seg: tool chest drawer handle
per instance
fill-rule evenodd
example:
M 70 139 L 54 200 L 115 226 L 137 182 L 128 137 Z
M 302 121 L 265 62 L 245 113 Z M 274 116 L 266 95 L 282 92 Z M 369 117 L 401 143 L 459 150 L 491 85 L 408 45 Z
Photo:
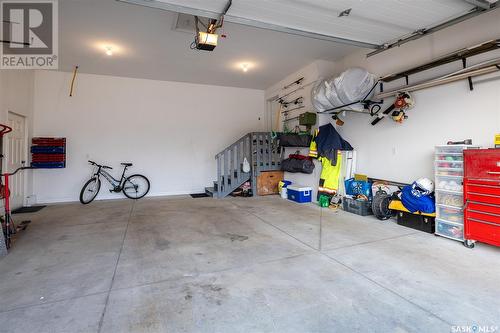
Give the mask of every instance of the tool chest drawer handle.
M 500 205 L 489 203 L 482 202 L 476 201 L 471 201 L 467 200 L 466 205 L 464 206 L 464 210 L 469 203 L 470 203 L 478 205 L 488 206 L 498 208 L 500 208 Z
M 471 212 L 483 214 L 493 216 L 500 217 L 500 215 L 498 214 L 487 212 L 479 211 L 470 209 L 469 212 Z
M 499 180 L 497 179 L 491 179 L 473 178 L 469 178 L 468 183 L 469 185 L 478 186 L 486 186 L 484 187 L 493 186 L 500 186 Z M 480 184 L 475 181 L 488 182 L 493 183 L 495 184 L 491 185 Z
M 468 220 L 479 223 L 490 225 L 498 227 L 500 227 L 500 224 L 496 224 L 491 222 L 488 222 L 472 218 L 469 218 Z
M 500 172 L 488 171 L 487 173 L 489 174 L 496 175 L 500 175 Z
M 498 185 L 489 185 L 481 184 L 471 183 L 468 185 L 479 187 L 492 188 L 497 189 L 495 188 L 500 188 L 500 184 Z
M 483 196 L 496 198 L 500 198 L 500 196 L 496 195 L 487 194 L 475 192 L 467 192 L 467 194 L 478 195 Z

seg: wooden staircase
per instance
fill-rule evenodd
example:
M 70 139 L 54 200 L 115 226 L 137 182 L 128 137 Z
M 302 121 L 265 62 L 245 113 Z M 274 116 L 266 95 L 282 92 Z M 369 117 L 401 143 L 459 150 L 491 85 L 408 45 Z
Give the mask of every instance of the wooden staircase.
M 261 172 L 280 170 L 283 150 L 269 132 L 253 132 L 247 134 L 215 156 L 217 167 L 217 179 L 214 183 L 214 186 L 205 188 L 207 194 L 216 198 L 223 198 L 230 194 L 244 183 L 250 180 L 252 185 L 252 191 L 255 196 L 257 192 L 256 184 L 257 178 Z M 242 171 L 243 167 L 243 161 L 246 158 L 250 164 L 250 172 L 246 173 Z

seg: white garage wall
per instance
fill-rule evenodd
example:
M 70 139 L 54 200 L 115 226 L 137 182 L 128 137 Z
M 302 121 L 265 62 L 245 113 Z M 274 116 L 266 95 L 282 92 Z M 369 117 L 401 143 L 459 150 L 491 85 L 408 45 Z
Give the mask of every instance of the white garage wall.
M 433 178 L 433 154 L 435 145 L 444 144 L 450 140 L 473 139 L 473 143 L 486 147 L 493 147 L 494 133 L 500 133 L 500 78 L 498 74 L 492 76 L 475 78 L 474 92 L 469 91 L 466 80 L 413 93 L 417 106 L 408 112 L 409 119 L 400 125 L 387 118 L 375 126 L 370 125 L 371 120 L 368 116 L 350 113 L 345 117 L 346 123 L 338 132 L 355 147 L 358 153 L 358 171 L 374 177 L 404 182 L 409 182 L 421 177 Z M 400 47 L 369 58 L 364 57 L 368 51 L 362 51 L 347 57 L 336 63 L 339 72 L 353 66 L 360 66 L 379 76 L 406 69 L 459 49 L 500 37 L 500 10 L 496 10 Z M 426 77 L 433 77 L 449 71 L 461 69 L 461 63 L 457 62 L 442 69 L 431 70 L 418 76 L 411 76 L 410 80 Z M 500 56 L 500 52 L 493 52 L 471 59 L 471 63 Z M 404 79 L 395 83 L 400 86 L 404 83 Z
M 357 170 L 372 177 L 403 182 L 410 182 L 421 177 L 434 178 L 433 160 L 434 146 L 444 144 L 448 141 L 460 141 L 464 139 L 472 139 L 474 144 L 484 147 L 492 147 L 495 133 L 500 133 L 500 81 L 492 81 L 475 85 L 475 92 L 467 92 L 467 82 L 461 82 L 420 92 L 413 95 L 419 105 L 408 112 L 409 118 L 405 123 L 400 125 L 387 118 L 375 126 L 370 126 L 370 118 L 365 115 L 349 114 L 346 118 L 346 123 L 339 131 L 358 151 Z
M 134 167 L 129 171 L 145 174 L 152 182 L 150 195 L 167 195 L 200 192 L 216 178 L 215 154 L 249 131 L 264 130 L 264 92 L 259 90 L 113 77 L 81 74 L 77 77 L 74 97 L 67 96 L 72 73 L 37 71 L 35 75 L 35 94 L 34 99 L 35 119 L 34 136 L 59 136 L 67 138 L 67 168 L 58 170 L 35 170 L 34 191 L 39 202 L 57 202 L 78 200 L 78 196 L 85 179 L 89 177 L 91 169 L 87 163 L 88 159 L 115 167 L 113 172 L 118 174 L 120 170 L 119 162 L 134 162 Z M 100 195 L 100 199 L 121 197 L 107 192 L 105 183 Z
M 416 100 L 416 107 L 408 112 L 410 118 L 402 125 L 386 119 L 375 126 L 370 125 L 371 117 L 362 114 L 348 113 L 344 116 L 345 125 L 338 128 L 339 133 L 352 144 L 357 153 L 357 171 L 373 177 L 403 182 L 409 182 L 420 177 L 433 178 L 433 156 L 434 146 L 452 140 L 473 139 L 474 144 L 492 148 L 494 133 L 500 133 L 500 80 L 498 74 L 473 79 L 476 87 L 473 92 L 469 92 L 467 80 L 418 92 L 413 94 Z M 332 64 L 316 62 L 299 70 L 266 90 L 266 97 L 271 97 L 284 85 L 296 78 L 305 75 L 308 80 L 314 80 L 318 77 L 332 75 L 332 68 L 336 76 L 349 67 L 362 67 L 380 76 L 410 68 L 461 48 L 477 44 L 492 39 L 500 38 L 500 8 L 405 45 L 369 58 L 365 56 L 371 50 L 360 50 Z M 461 63 L 452 64 L 410 77 L 411 82 L 430 77 L 436 76 L 460 69 Z M 470 59 L 470 64 L 500 56 L 500 52 L 496 51 Z M 312 186 L 316 183 L 311 176 L 299 175 L 296 180 Z M 321 116 L 319 124 L 324 124 L 332 119 L 327 116 Z M 385 87 L 400 86 L 405 82 L 401 80 Z

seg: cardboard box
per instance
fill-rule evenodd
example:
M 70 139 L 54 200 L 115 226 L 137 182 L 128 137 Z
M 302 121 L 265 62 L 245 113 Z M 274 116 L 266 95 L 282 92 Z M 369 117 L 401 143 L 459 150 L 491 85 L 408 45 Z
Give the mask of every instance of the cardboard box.
M 283 171 L 269 171 L 263 172 L 257 177 L 257 195 L 266 195 L 279 194 L 279 190 L 278 186 L 280 181 L 284 179 L 284 175 Z

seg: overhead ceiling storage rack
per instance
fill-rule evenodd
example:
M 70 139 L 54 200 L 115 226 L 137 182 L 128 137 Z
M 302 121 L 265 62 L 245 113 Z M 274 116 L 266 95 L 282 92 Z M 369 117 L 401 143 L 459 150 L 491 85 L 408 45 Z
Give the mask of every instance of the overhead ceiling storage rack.
M 437 86 L 454 82 L 464 79 L 469 79 L 471 91 L 472 89 L 472 83 L 471 78 L 496 72 L 500 70 L 500 58 L 496 58 L 489 61 L 484 62 L 443 76 L 411 85 L 405 86 L 386 92 L 382 92 L 379 94 L 375 95 L 375 98 L 381 99 L 392 96 L 403 90 L 409 92 L 416 91 Z
M 465 79 L 469 80 L 469 89 L 473 89 L 472 77 L 484 75 L 500 71 L 500 57 L 489 60 L 467 67 L 467 59 L 473 56 L 500 49 L 500 39 L 495 39 L 476 45 L 458 50 L 427 63 L 399 72 L 383 76 L 378 81 L 373 87 L 369 94 L 363 99 L 352 103 L 340 106 L 320 112 L 321 113 L 337 114 L 344 111 L 343 109 L 351 105 L 360 103 L 364 104 L 368 107 L 374 104 L 382 104 L 384 98 L 394 96 L 402 91 L 412 92 Z M 427 80 L 421 81 L 411 85 L 409 83 L 409 76 L 447 64 L 451 63 L 457 61 L 462 61 L 463 69 L 442 76 Z M 403 78 L 406 80 L 405 85 L 389 91 L 384 91 L 384 83 L 391 82 Z M 380 92 L 376 94 L 370 101 L 367 98 L 378 84 L 380 88 Z
M 462 61 L 464 69 L 467 67 L 467 58 L 478 55 L 483 53 L 500 49 L 500 38 L 495 40 L 492 40 L 476 45 L 458 50 L 444 56 L 438 58 L 428 63 L 400 72 L 384 76 L 380 78 L 380 82 L 391 82 L 402 78 L 406 78 L 406 84 L 409 85 L 408 77 L 411 75 L 450 63 L 457 61 Z

